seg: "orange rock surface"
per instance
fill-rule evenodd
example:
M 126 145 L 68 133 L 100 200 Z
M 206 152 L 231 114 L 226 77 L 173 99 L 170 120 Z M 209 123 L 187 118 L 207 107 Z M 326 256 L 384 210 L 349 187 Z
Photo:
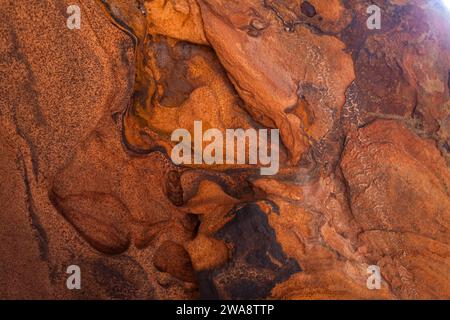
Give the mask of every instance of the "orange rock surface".
M 369 0 L 225 0 L 79 0 L 82 28 L 71 30 L 66 27 L 67 7 L 75 3 L 67 0 L 6 1 L 0 7 L 0 253 L 0 299 L 450 299 L 450 13 L 440 1 L 375 1 L 382 11 L 381 30 L 367 29 Z M 170 156 L 175 144 L 171 139 L 172 131 L 183 128 L 194 134 L 194 121 L 202 121 L 204 129 L 280 129 L 280 171 L 272 176 L 260 175 L 260 164 L 175 165 Z M 82 279 L 82 290 L 66 289 L 67 267 L 78 264 Z M 379 266 L 382 286 L 375 291 L 367 288 L 368 266 Z

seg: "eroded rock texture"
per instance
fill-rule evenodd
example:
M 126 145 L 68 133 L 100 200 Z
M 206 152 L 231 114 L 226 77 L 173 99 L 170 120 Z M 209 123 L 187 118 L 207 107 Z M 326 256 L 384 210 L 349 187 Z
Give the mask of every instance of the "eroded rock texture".
M 17 1 L 3 0 L 0 5 L 0 182 L 0 299 L 94 299 L 417 299 L 450 298 L 450 13 L 440 1 L 336 0 L 135 0 L 47 0 Z M 202 121 L 204 129 L 280 129 L 280 171 L 274 176 L 260 176 L 259 165 L 175 165 L 169 156 L 175 145 L 170 138 L 173 131 L 182 127 L 193 133 L 194 121 Z M 66 268 L 71 265 L 81 266 L 82 290 L 66 289 Z M 75 3 L 82 9 L 81 30 L 67 29 L 67 7 Z M 381 8 L 381 30 L 367 29 L 367 8 L 374 3 Z M 382 281 L 380 290 L 367 289 L 367 267 L 380 266 Z

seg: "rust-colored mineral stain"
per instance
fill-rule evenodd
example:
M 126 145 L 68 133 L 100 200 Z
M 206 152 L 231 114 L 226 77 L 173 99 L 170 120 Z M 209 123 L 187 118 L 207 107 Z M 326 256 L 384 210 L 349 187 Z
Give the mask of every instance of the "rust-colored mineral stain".
M 58 0 L 53 4 L 33 0 L 36 19 L 29 19 L 23 4 L 6 3 L 0 10 L 7 31 L 0 41 L 3 57 L 0 63 L 0 138 L 2 186 L 0 190 L 0 299 L 201 299 L 449 299 L 450 187 L 450 26 L 447 15 L 435 2 L 405 1 L 383 2 L 382 30 L 367 30 L 367 8 L 373 1 L 173 0 L 87 0 L 82 3 L 82 29 L 74 31 L 62 29 L 61 12 L 66 12 L 68 1 Z M 204 129 L 216 129 L 224 135 L 227 129 L 280 129 L 280 171 L 274 176 L 261 176 L 259 164 L 173 164 L 171 133 L 180 128 L 194 134 L 194 121 L 201 121 Z M 66 269 L 69 265 L 79 265 L 83 271 L 83 291 L 65 289 Z M 379 266 L 383 280 L 379 290 L 367 289 L 367 267 Z

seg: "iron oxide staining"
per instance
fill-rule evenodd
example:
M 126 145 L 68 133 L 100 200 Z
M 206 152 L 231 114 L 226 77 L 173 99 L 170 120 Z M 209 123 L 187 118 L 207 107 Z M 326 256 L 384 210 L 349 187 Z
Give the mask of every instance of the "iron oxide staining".
M 91 246 L 100 252 L 108 254 L 119 254 L 124 252 L 128 249 L 131 240 L 127 224 L 129 213 L 126 207 L 117 199 L 107 194 L 95 193 L 87 193 L 76 195 L 72 195 L 66 198 L 61 198 L 57 195 L 53 193 L 51 199 L 54 205 L 59 211 L 75 228 Z
M 166 194 L 168 198 L 174 205 L 179 206 L 183 205 L 184 203 L 183 195 L 184 195 L 179 172 L 173 170 L 168 172 L 166 179 Z
M 448 16 L 435 6 L 414 1 L 379 1 L 383 13 L 381 30 L 366 30 L 368 1 L 270 0 L 223 1 L 219 0 L 83 1 L 82 12 L 87 21 L 77 33 L 60 32 L 61 21 L 47 14 L 55 9 L 65 13 L 66 2 L 56 0 L 53 6 L 36 0 L 34 26 L 26 17 L 20 3 L 8 4 L 0 9 L 7 22 L 8 35 L 0 41 L 6 55 L 0 102 L 1 139 L 2 200 L 1 261 L 11 261 L 0 276 L 2 297 L 33 297 L 135 299 L 256 298 L 320 298 L 448 298 L 448 184 L 449 98 L 450 42 Z M 279 175 L 261 178 L 257 167 L 240 165 L 206 166 L 174 166 L 169 156 L 173 146 L 169 136 L 174 129 L 185 128 L 192 134 L 194 120 L 202 121 L 205 128 L 282 129 Z M 83 269 L 83 292 L 66 292 L 60 267 L 78 263 Z M 375 264 L 382 268 L 382 289 L 370 291 L 366 288 L 367 266 Z M 31 225 L 29 217 L 29 199 L 33 199 Z M 31 264 L 26 268 L 16 252 Z M 31 100 L 34 112 L 27 112 Z
M 277 240 L 275 233 L 270 225 L 265 213 L 260 209 L 256 203 L 250 203 L 235 211 L 233 219 L 213 235 L 215 238 L 225 242 L 231 251 L 229 260 L 223 265 L 210 270 L 202 271 L 198 274 L 201 298 L 210 299 L 262 299 L 269 296 L 273 287 L 277 284 L 286 280 L 292 275 L 301 271 L 297 262 L 293 259 L 286 256 Z
M 336 287 L 326 279 L 332 274 L 343 288 L 354 288 L 354 296 L 367 296 L 357 283 L 361 276 L 360 271 L 349 272 L 345 264 L 351 264 L 353 270 L 362 270 L 365 263 L 375 260 L 387 267 L 386 280 L 402 284 L 380 292 L 379 297 L 414 296 L 413 290 L 427 291 L 420 283 L 413 285 L 398 277 L 399 260 L 385 261 L 374 255 L 378 247 L 364 231 L 366 226 L 356 216 L 360 213 L 355 196 L 357 187 L 348 175 L 350 161 L 358 151 L 349 151 L 349 136 L 364 129 L 374 117 L 386 115 L 408 117 L 417 106 L 425 114 L 423 103 L 444 77 L 427 86 L 416 75 L 435 66 L 420 64 L 412 52 L 402 46 L 402 39 L 411 44 L 432 27 L 424 25 L 411 26 L 411 20 L 400 17 L 399 12 L 411 17 L 423 14 L 415 9 L 392 5 L 387 9 L 386 30 L 367 35 L 363 29 L 365 1 L 350 3 L 337 0 L 325 5 L 319 1 L 266 1 L 226 2 L 218 0 L 198 0 L 207 44 L 215 51 L 207 60 L 216 72 L 227 75 L 231 82 L 223 81 L 221 91 L 240 98 L 218 109 L 222 115 L 244 108 L 243 118 L 253 117 L 245 125 L 268 125 L 280 128 L 286 152 L 283 171 L 278 179 L 261 179 L 248 169 L 218 171 L 214 168 L 186 169 L 169 174 L 165 189 L 169 200 L 181 209 L 198 215 L 200 224 L 187 246 L 193 267 L 197 272 L 201 298 L 264 298 L 288 288 L 298 296 L 312 295 L 310 288 L 302 288 L 302 283 L 312 287 L 317 275 L 324 289 L 321 295 L 325 297 L 335 294 Z M 179 43 L 187 37 L 164 38 L 160 35 L 149 37 L 147 57 L 154 56 L 152 98 L 129 113 L 140 118 L 139 131 L 144 131 L 152 139 L 156 138 L 167 152 L 170 148 L 164 137 L 170 130 L 164 127 L 164 122 L 186 123 L 181 110 L 188 105 L 190 112 L 205 122 L 207 115 L 196 113 L 199 108 L 189 103 L 199 91 L 209 86 L 197 76 L 193 83 L 192 62 L 203 56 L 195 45 L 185 44 L 192 56 L 179 56 Z M 273 203 L 282 219 L 299 219 L 291 231 L 281 219 L 271 218 L 259 207 L 263 203 Z M 389 169 L 383 168 L 376 172 L 374 186 L 394 188 L 382 176 Z M 374 192 L 368 198 L 377 197 L 381 209 L 390 203 L 391 195 Z M 388 210 L 393 212 L 403 206 L 401 200 L 394 200 Z M 389 230 L 396 222 L 386 222 L 378 228 Z M 327 261 L 331 270 L 321 270 L 319 261 Z M 299 195 L 299 188 L 314 198 L 308 200 Z M 440 99 L 436 94 L 434 103 L 448 101 L 448 95 Z M 374 216 L 382 220 L 386 213 L 380 209 Z M 410 243 L 404 241 L 403 248 L 415 260 L 408 248 Z M 306 165 L 314 169 L 314 178 L 309 177 L 312 169 L 300 170 Z M 126 135 L 131 143 L 140 144 L 132 135 Z M 443 50 L 431 45 L 429 54 Z M 200 103 L 210 105 L 202 92 Z M 246 191 L 239 191 L 240 183 L 247 184 Z M 433 214 L 435 208 L 427 207 L 424 211 Z M 181 12 L 188 13 L 187 7 L 179 6 Z M 176 75 L 184 75 L 182 80 L 175 82 Z M 373 249 L 372 255 L 365 251 L 367 246 Z M 312 272 L 303 277 L 298 261 L 304 272 Z M 168 270 L 167 266 L 160 262 L 160 269 Z M 207 118 L 213 128 L 216 120 Z M 294 179 L 296 164 L 300 173 Z M 361 164 L 368 170 L 369 160 Z M 202 263 L 209 251 L 211 258 Z M 434 117 L 443 117 L 433 110 Z M 386 241 L 395 239 L 386 234 Z M 402 186 L 398 193 L 407 192 Z M 412 224 L 418 219 L 411 215 Z M 257 205 L 253 201 L 265 199 Z M 296 253 L 296 245 L 303 249 Z M 403 175 L 395 171 L 392 176 Z M 171 111 L 169 105 L 177 106 Z M 423 117 L 424 123 L 431 120 Z
M 196 279 L 189 255 L 182 245 L 176 243 L 171 241 L 166 241 L 156 250 L 155 255 L 153 261 L 154 266 L 161 272 L 166 272 L 183 281 L 192 283 L 196 282 Z

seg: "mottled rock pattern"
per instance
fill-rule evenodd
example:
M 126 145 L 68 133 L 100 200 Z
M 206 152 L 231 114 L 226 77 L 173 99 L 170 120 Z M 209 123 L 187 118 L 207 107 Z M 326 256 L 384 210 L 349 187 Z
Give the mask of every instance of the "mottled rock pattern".
M 0 7 L 0 290 L 0 298 L 49 299 L 213 299 L 450 299 L 450 27 L 449 12 L 440 1 L 334 0 L 168 0 L 164 1 L 80 0 L 82 30 L 68 30 L 66 9 L 72 2 L 64 0 L 6 1 Z M 175 166 L 168 156 L 174 146 L 169 136 L 177 127 L 193 131 L 194 120 L 201 120 L 205 128 L 280 128 L 282 140 L 279 175 L 260 177 L 258 165 Z M 67 266 L 75 264 L 82 268 L 82 290 L 66 290 Z M 375 2 L 382 10 L 382 30 L 367 30 L 367 7 Z M 379 265 L 383 279 L 381 290 L 367 290 L 367 266 Z
M 200 293 L 200 298 L 217 299 L 257 299 L 268 296 L 275 285 L 286 280 L 293 274 L 301 271 L 297 262 L 291 258 L 287 258 L 276 238 L 275 232 L 270 226 L 266 215 L 256 204 L 252 203 L 234 212 L 234 218 L 213 235 L 217 239 L 223 241 L 230 249 L 229 260 L 221 267 L 203 271 L 199 273 Z

